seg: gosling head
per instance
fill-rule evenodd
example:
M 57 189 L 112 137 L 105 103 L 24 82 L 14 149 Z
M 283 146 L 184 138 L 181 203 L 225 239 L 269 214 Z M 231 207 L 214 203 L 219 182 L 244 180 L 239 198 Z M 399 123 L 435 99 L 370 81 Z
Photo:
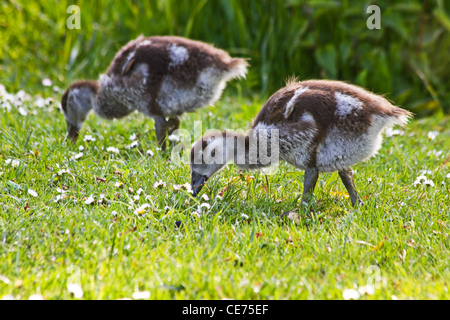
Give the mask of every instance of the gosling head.
M 227 163 L 233 158 L 229 156 L 233 154 L 230 145 L 226 142 L 231 140 L 226 138 L 226 132 L 218 133 L 205 135 L 194 144 L 191 150 L 190 160 L 191 176 L 191 183 L 193 192 L 193 196 L 196 196 L 200 191 L 208 179 L 217 172 L 224 168 Z
M 68 128 L 68 136 L 71 140 L 73 144 L 76 142 L 83 123 L 85 120 L 89 112 L 92 108 L 98 91 L 98 84 L 94 81 L 79 81 L 72 84 L 65 92 L 62 97 L 61 106 Z

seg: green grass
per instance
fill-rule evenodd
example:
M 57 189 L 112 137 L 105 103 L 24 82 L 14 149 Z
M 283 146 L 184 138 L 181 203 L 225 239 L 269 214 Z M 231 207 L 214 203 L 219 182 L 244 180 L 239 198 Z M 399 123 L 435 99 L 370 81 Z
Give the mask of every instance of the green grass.
M 131 298 L 136 291 L 149 291 L 151 299 L 342 299 L 344 290 L 374 284 L 374 294 L 361 294 L 360 299 L 449 299 L 450 261 L 450 201 L 449 122 L 449 118 L 429 118 L 412 121 L 402 134 L 386 138 L 379 154 L 368 162 L 354 166 L 357 188 L 366 203 L 365 207 L 353 209 L 337 174 L 322 174 L 316 189 L 316 199 L 311 210 L 302 209 L 298 223 L 279 218 L 282 213 L 299 207 L 299 198 L 302 192 L 303 173 L 284 163 L 276 175 L 265 176 L 257 172 L 241 173 L 232 165 L 211 179 L 203 192 L 210 200 L 192 197 L 184 191 L 174 192 L 172 185 L 190 182 L 189 167 L 172 164 L 169 155 L 158 152 L 152 120 L 136 113 L 120 121 L 106 122 L 91 114 L 83 128 L 80 141 L 74 147 L 65 140 L 65 124 L 58 103 L 42 108 L 36 107 L 34 99 L 22 105 L 28 112 L 25 117 L 18 112 L 19 103 L 14 103 L 10 111 L 1 109 L 0 153 L 0 296 L 12 295 L 17 299 L 28 299 L 31 294 L 40 294 L 46 299 L 72 299 L 67 284 L 78 282 L 84 291 L 83 299 L 108 299 Z M 215 106 L 182 117 L 182 127 L 192 132 L 193 120 L 203 120 L 203 130 L 211 128 L 247 128 L 250 120 L 258 111 L 263 101 L 225 98 Z M 436 186 L 413 185 L 421 170 L 430 170 L 426 175 Z M 138 136 L 138 148 L 127 149 L 133 132 Z M 194 213 L 203 201 L 212 207 L 198 215 Z M 136 214 L 135 209 L 146 202 L 151 206 L 142 214 Z M 55 203 L 59 188 L 66 189 L 66 198 Z M 110 145 L 121 150 L 117 155 L 105 151 Z M 167 185 L 159 190 L 152 185 L 162 179 Z M 71 160 L 81 146 L 85 147 L 80 158 Z M 434 141 L 427 137 L 430 131 L 439 132 Z M 95 141 L 83 142 L 85 135 L 92 135 Z M 223 200 L 215 198 L 227 186 Z M 129 205 L 140 189 L 144 190 L 135 202 Z M 84 202 L 92 195 L 95 201 L 89 205 Z M 29 188 L 37 192 L 37 197 L 28 194 Z M 155 156 L 146 155 L 146 150 L 154 150 Z M 103 203 L 98 203 L 100 194 L 104 195 Z M 58 174 L 64 168 L 71 172 Z M 182 225 L 179 229 L 175 224 L 178 220 Z M 14 168 L 13 160 L 20 160 Z
M 32 93 L 48 92 L 52 89 L 42 88 L 41 79 L 50 78 L 59 88 L 66 88 L 75 80 L 87 78 L 97 79 L 107 68 L 117 51 L 129 41 L 140 35 L 177 35 L 212 43 L 235 56 L 249 58 L 251 66 L 244 86 L 237 82 L 229 84 L 248 94 L 257 92 L 267 97 L 280 87 L 288 76 L 296 75 L 303 79 L 324 78 L 348 81 L 381 94 L 421 116 L 437 113 L 450 113 L 450 17 L 450 2 L 443 0 L 422 1 L 380 0 L 374 1 L 336 0 L 332 1 L 312 0 L 246 0 L 179 0 L 123 1 L 101 0 L 93 1 L 12 0 L 0 2 L 0 81 L 13 93 L 23 88 Z M 379 5 L 381 12 L 381 30 L 368 30 L 366 23 L 370 15 L 366 11 L 370 4 Z M 71 12 L 67 13 L 68 5 L 78 5 L 80 9 L 80 29 L 68 29 L 66 24 Z

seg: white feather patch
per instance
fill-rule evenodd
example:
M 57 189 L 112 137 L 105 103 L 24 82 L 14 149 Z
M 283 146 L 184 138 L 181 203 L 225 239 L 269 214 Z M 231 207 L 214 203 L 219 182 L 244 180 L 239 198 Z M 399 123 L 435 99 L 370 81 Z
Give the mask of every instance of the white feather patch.
M 122 68 L 122 74 L 130 62 L 133 58 L 135 54 L 136 50 L 134 51 L 133 51 L 128 55 L 127 59 Z
M 169 56 L 171 61 L 169 65 L 171 67 L 180 65 L 187 61 L 189 57 L 188 51 L 185 47 L 181 46 L 178 46 L 174 44 L 171 44 L 168 49 L 169 49 Z
M 337 101 L 336 110 L 336 115 L 340 117 L 340 118 L 344 118 L 349 115 L 353 113 L 356 115 L 357 111 L 362 109 L 363 103 L 358 99 L 349 95 L 348 95 L 338 92 L 335 93 L 336 103 Z
M 302 121 L 309 122 L 315 124 L 315 120 L 311 113 L 307 112 L 306 112 L 302 115 L 301 119 Z
M 301 87 L 295 91 L 294 95 L 287 104 L 286 107 L 286 109 L 284 115 L 286 119 L 290 116 L 293 110 L 296 101 L 299 96 L 308 90 L 308 87 Z

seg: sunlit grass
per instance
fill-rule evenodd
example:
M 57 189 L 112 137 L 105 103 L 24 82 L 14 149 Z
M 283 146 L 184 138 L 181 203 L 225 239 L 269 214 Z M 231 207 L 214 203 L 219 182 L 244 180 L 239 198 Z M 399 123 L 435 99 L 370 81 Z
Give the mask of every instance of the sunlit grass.
M 231 87 L 248 95 L 258 93 L 267 97 L 284 84 L 286 78 L 295 74 L 302 79 L 323 78 L 349 81 L 381 94 L 419 115 L 450 111 L 450 79 L 447 71 L 450 67 L 450 9 L 448 1 L 432 1 L 428 3 L 418 0 L 408 2 L 387 0 L 376 1 L 381 11 L 381 30 L 371 30 L 366 27 L 368 1 L 300 1 L 296 0 L 268 1 L 249 0 L 201 1 L 182 0 L 122 1 L 101 0 L 95 1 L 16 0 L 1 2 L 0 7 L 0 81 L 11 91 L 22 89 L 36 93 L 51 93 L 52 87 L 42 88 L 41 79 L 50 78 L 59 88 L 66 88 L 72 81 L 86 78 L 95 79 L 106 69 L 119 48 L 139 35 L 179 35 L 211 43 L 230 52 L 234 56 L 249 58 L 251 67 L 244 85 L 240 82 L 229 83 Z M 66 22 L 70 15 L 67 11 L 68 6 L 76 4 L 80 9 L 80 29 L 67 29 Z
M 448 148 L 450 139 L 448 118 L 431 118 L 412 121 L 407 128 L 386 138 L 379 154 L 368 162 L 354 166 L 357 188 L 366 203 L 365 207 L 353 209 L 337 174 L 322 174 L 316 189 L 316 199 L 309 210 L 300 208 L 299 202 L 302 191 L 303 173 L 286 164 L 281 165 L 276 175 L 265 176 L 257 172 L 241 172 L 233 165 L 212 178 L 203 190 L 207 197 L 192 198 L 180 185 L 190 182 L 189 167 L 172 164 L 169 153 L 163 154 L 157 147 L 152 120 L 136 113 L 120 121 L 108 122 L 90 114 L 76 146 L 65 141 L 65 124 L 57 102 L 38 108 L 34 100 L 14 103 L 10 110 L 1 109 L 0 155 L 0 296 L 11 295 L 17 299 L 27 299 L 35 293 L 46 299 L 70 299 L 76 290 L 67 285 L 74 282 L 80 285 L 84 299 L 108 299 L 131 298 L 135 292 L 150 292 L 150 299 L 344 299 L 344 290 L 355 289 L 360 299 L 449 299 L 448 282 L 450 275 L 449 207 L 450 169 Z M 203 129 L 218 128 L 245 129 L 262 104 L 259 100 L 232 99 L 227 95 L 216 105 L 182 117 L 182 127 L 191 133 L 194 120 L 204 119 Z M 279 217 L 282 213 L 299 208 L 300 215 L 297 223 Z M 435 185 L 413 184 L 423 174 Z M 139 142 L 136 148 L 128 148 L 133 140 Z M 109 147 L 118 148 L 118 153 L 106 151 Z

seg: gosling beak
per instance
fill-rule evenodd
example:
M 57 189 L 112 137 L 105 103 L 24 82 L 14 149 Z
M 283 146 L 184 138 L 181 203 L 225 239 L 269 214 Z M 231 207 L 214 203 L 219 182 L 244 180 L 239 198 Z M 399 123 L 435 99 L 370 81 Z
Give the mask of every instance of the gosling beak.
M 193 195 L 194 197 L 198 194 L 204 185 L 208 178 L 205 176 L 192 172 L 191 187 L 192 185 Z
M 73 144 L 75 144 L 78 138 L 79 134 L 79 129 L 77 129 L 77 127 L 73 125 L 68 122 L 67 121 L 68 131 L 68 136 L 71 140 Z

